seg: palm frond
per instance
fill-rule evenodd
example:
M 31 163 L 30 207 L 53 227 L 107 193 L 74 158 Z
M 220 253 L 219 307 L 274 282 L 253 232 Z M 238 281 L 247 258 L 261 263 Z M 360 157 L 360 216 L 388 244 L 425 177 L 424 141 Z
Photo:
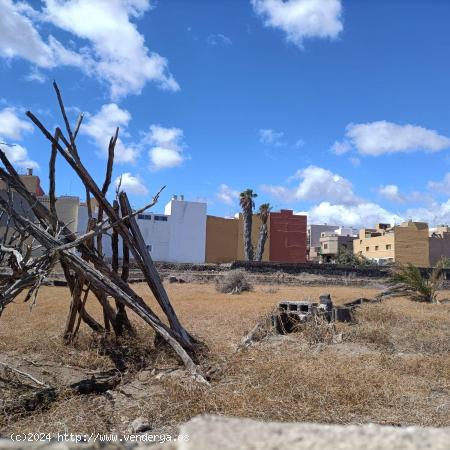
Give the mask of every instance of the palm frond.
M 417 267 L 410 263 L 403 265 L 397 265 L 393 270 L 391 277 L 391 284 L 396 285 L 396 291 L 404 294 L 408 296 L 414 301 L 420 302 L 435 303 L 437 302 L 437 292 L 442 286 L 443 275 L 442 266 L 435 267 L 429 277 L 422 274 L 421 270 Z

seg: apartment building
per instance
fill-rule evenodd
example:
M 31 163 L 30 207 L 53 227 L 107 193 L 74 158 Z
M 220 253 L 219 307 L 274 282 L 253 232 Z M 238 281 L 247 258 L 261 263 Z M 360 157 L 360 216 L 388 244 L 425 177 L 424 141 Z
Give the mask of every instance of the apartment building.
M 322 233 L 320 240 L 320 262 L 329 263 L 335 262 L 336 259 L 339 253 L 342 249 L 347 249 L 353 253 L 353 241 L 357 238 L 355 229 L 340 227 L 333 232 L 327 231 Z
M 396 262 L 404 264 L 411 263 L 420 267 L 429 267 L 430 263 L 429 244 L 429 232 L 427 223 L 409 221 L 393 227 L 388 224 L 379 224 L 373 229 L 364 228 L 360 230 L 359 236 L 353 243 L 355 253 L 380 263 Z
M 267 223 L 268 231 L 268 238 L 266 242 L 262 260 L 276 262 L 306 262 L 306 245 L 307 221 L 306 216 L 294 214 L 292 210 L 282 210 L 278 212 L 271 212 Z M 213 216 L 207 216 L 205 261 L 211 263 L 223 263 L 245 259 L 243 236 L 243 217 L 241 213 L 237 218 L 225 218 Z M 252 223 L 252 242 L 256 252 L 261 222 L 258 215 L 254 213 Z
M 323 232 L 334 232 L 338 227 L 337 225 L 317 224 L 309 224 L 307 227 L 307 257 L 309 261 L 315 262 L 319 262 L 320 260 L 321 245 L 320 240 Z

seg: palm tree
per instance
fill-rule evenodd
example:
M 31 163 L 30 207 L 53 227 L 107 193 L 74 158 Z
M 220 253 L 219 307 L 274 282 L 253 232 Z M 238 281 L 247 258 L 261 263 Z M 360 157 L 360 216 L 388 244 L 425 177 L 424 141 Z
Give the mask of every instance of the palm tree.
M 258 195 L 251 189 L 247 189 L 240 193 L 240 205 L 242 209 L 243 217 L 244 231 L 243 229 L 244 237 L 244 248 L 246 260 L 252 261 L 254 256 L 254 251 L 252 241 L 252 221 L 253 209 L 255 205 L 254 200 Z
M 260 218 L 261 222 L 259 233 L 259 238 L 256 253 L 255 260 L 261 262 L 264 251 L 264 249 L 268 234 L 267 222 L 270 212 L 272 208 L 269 203 L 264 203 L 260 205 L 258 214 Z
M 443 282 L 443 269 L 445 265 L 445 260 L 441 259 L 437 264 L 429 276 L 424 276 L 421 272 L 419 268 L 409 263 L 406 265 L 398 265 L 393 271 L 391 278 L 392 290 L 397 293 L 409 296 L 411 300 L 420 302 L 433 303 L 437 303 L 437 293 L 442 288 Z

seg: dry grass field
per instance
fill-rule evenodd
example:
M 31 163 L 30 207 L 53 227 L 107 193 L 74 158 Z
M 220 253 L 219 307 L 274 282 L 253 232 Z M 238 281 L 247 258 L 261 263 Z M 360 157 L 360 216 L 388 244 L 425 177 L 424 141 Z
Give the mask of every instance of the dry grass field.
M 129 338 L 114 342 L 96 337 L 83 327 L 76 343 L 69 347 L 62 345 L 61 336 L 68 307 L 68 289 L 60 287 L 43 287 L 32 311 L 18 299 L 15 304 L 9 306 L 0 319 L 0 356 L 13 354 L 39 365 L 51 361 L 65 367 L 82 367 L 93 371 L 113 368 L 119 353 L 122 362 L 123 384 L 137 379 L 147 383 L 142 395 L 131 411 L 114 402 L 109 394 L 89 395 L 61 394 L 59 399 L 45 409 L 27 413 L 7 414 L 0 410 L 0 435 L 16 430 L 54 432 L 64 430 L 79 432 L 123 431 L 130 419 L 140 416 L 146 417 L 156 430 L 169 429 L 197 414 L 210 413 L 283 421 L 309 421 L 333 423 L 354 423 L 373 422 L 398 425 L 413 424 L 440 426 L 450 426 L 450 305 L 428 305 L 415 303 L 403 298 L 389 299 L 380 304 L 362 306 L 357 312 L 357 324 L 337 324 L 335 334 L 339 339 L 330 339 L 329 334 L 310 329 L 284 337 L 273 337 L 237 353 L 236 348 L 244 335 L 282 299 L 310 299 L 316 301 L 320 292 L 329 292 L 337 304 L 358 298 L 373 296 L 377 291 L 373 289 L 334 286 L 320 287 L 256 286 L 253 291 L 235 295 L 217 293 L 211 284 L 167 284 L 167 290 L 184 326 L 208 345 L 211 352 L 205 367 L 209 367 L 211 386 L 200 385 L 175 376 L 154 376 L 165 369 L 178 367 L 175 359 L 153 349 L 153 333 L 137 319 L 135 323 L 138 334 L 136 341 Z M 156 309 L 145 286 L 140 284 L 136 289 Z M 98 317 L 99 311 L 91 306 L 90 312 Z M 441 294 L 450 298 L 449 291 Z

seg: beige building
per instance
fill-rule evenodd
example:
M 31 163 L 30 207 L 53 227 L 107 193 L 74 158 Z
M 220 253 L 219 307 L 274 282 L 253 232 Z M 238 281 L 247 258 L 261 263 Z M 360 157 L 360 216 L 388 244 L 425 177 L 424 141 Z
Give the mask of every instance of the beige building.
M 393 227 L 386 224 L 378 224 L 375 229 L 361 229 L 359 233 L 359 238 L 354 241 L 354 252 L 367 258 L 381 263 L 386 262 L 396 262 L 404 264 L 411 263 L 420 267 L 430 267 L 430 253 L 428 224 L 420 222 L 409 221 Z
M 238 227 L 240 222 L 237 219 L 212 216 L 207 216 L 206 227 L 205 261 L 209 263 L 226 263 L 232 261 L 237 260 L 237 244 L 239 231 Z
M 237 260 L 245 260 L 243 237 L 243 218 L 241 213 L 238 218 L 225 218 L 213 216 L 207 216 L 206 229 L 205 261 L 209 263 L 225 263 Z M 254 213 L 252 221 L 252 242 L 256 253 L 261 222 L 260 217 Z M 269 261 L 270 235 L 270 223 L 269 219 L 267 223 L 268 231 L 268 237 L 265 246 L 262 261 Z

